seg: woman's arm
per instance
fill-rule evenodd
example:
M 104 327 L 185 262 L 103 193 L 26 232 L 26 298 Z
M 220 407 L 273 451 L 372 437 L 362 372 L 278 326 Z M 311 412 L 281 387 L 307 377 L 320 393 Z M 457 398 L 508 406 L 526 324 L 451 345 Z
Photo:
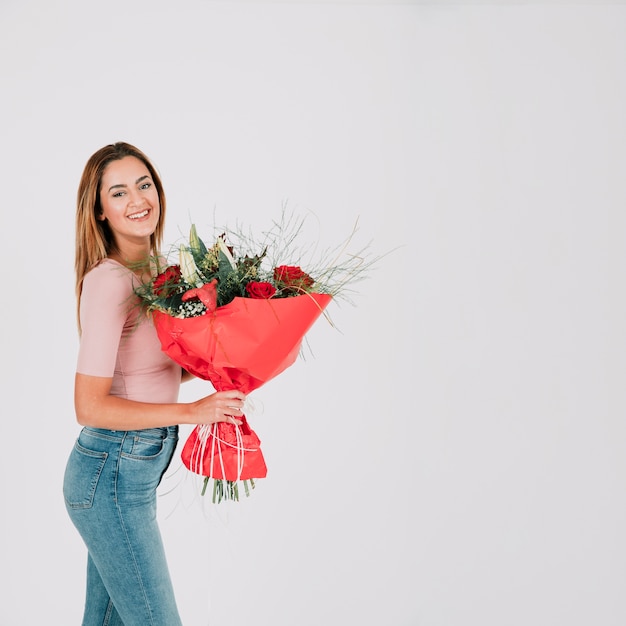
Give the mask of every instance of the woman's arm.
M 112 379 L 76 373 L 74 399 L 77 422 L 81 425 L 114 430 L 131 430 L 162 427 L 180 424 L 206 424 L 223 421 L 230 421 L 241 425 L 241 420 L 234 419 L 243 415 L 242 410 L 246 395 L 236 390 L 217 392 L 191 403 L 153 404 L 124 399 L 110 394 Z

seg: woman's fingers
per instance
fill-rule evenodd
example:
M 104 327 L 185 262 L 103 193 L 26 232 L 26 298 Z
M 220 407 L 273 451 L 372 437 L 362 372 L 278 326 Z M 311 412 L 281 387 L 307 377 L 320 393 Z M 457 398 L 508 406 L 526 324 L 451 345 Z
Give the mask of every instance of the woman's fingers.
M 223 410 L 224 417 L 224 421 L 228 421 L 238 425 L 242 425 L 242 420 L 236 418 L 243 416 L 243 409 L 246 397 L 242 392 L 235 390 L 229 390 L 231 391 L 220 392 L 224 397 L 219 399 L 224 401 L 225 406 Z
M 243 409 L 246 397 L 242 392 L 235 390 L 217 392 L 201 399 L 194 404 L 199 413 L 199 420 L 193 423 L 204 423 L 208 424 L 216 422 L 229 422 L 240 425 L 244 422 L 238 418 L 243 417 Z
M 230 390 L 232 391 L 221 392 L 224 397 L 224 401 L 227 409 L 231 411 L 231 414 L 235 415 L 243 415 L 243 409 L 246 397 L 242 392 L 235 390 Z

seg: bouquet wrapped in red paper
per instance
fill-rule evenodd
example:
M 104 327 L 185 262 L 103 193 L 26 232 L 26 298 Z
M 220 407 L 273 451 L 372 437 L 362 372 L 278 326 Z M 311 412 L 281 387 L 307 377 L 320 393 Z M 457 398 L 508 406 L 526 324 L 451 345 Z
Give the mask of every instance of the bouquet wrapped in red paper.
M 210 381 L 216 390 L 237 389 L 247 394 L 274 378 L 295 362 L 306 333 L 348 281 L 359 277 L 364 268 L 362 257 L 353 254 L 346 264 L 320 267 L 314 277 L 296 265 L 270 263 L 267 269 L 268 245 L 258 254 L 236 256 L 223 232 L 211 248 L 207 248 L 192 225 L 188 244 L 180 244 L 178 263 L 170 264 L 153 279 L 135 291 L 151 313 L 163 350 L 182 367 L 199 378 Z M 247 495 L 256 478 L 265 478 L 267 469 L 258 438 L 243 415 L 241 425 L 228 422 L 196 426 L 185 442 L 181 455 L 184 464 L 190 471 L 205 477 L 203 495 L 209 479 L 213 479 L 213 500 L 238 499 L 238 484 L 243 483 Z M 288 243 L 273 240 L 276 250 L 288 252 Z M 285 236 L 284 228 L 280 224 L 277 234 Z
M 296 360 L 304 335 L 330 301 L 331 295 L 314 293 L 283 299 L 257 299 L 237 297 L 227 305 L 215 307 L 215 283 L 209 283 L 201 295 L 207 306 L 206 315 L 180 319 L 158 311 L 154 313 L 154 322 L 164 351 L 185 369 L 200 378 L 211 381 L 216 390 L 237 389 L 247 394 L 256 389 L 282 372 Z M 226 422 L 196 426 L 183 446 L 182 461 L 188 469 L 203 476 L 226 481 L 231 490 L 237 481 L 247 481 L 266 477 L 266 466 L 260 447 L 260 441 L 243 415 L 241 426 Z M 214 482 L 216 491 L 223 492 L 223 485 Z

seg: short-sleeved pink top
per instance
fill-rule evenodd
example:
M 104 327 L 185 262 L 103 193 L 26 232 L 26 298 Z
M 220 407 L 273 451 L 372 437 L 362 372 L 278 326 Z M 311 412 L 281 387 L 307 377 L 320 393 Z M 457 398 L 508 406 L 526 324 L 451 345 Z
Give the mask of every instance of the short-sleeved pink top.
M 133 272 L 112 259 L 105 259 L 84 276 L 80 306 L 81 335 L 77 367 L 77 373 L 102 377 L 113 377 L 111 394 L 131 400 L 152 403 L 172 403 L 177 401 L 181 379 L 181 368 L 163 352 L 152 321 L 140 312 L 134 289 L 137 280 Z

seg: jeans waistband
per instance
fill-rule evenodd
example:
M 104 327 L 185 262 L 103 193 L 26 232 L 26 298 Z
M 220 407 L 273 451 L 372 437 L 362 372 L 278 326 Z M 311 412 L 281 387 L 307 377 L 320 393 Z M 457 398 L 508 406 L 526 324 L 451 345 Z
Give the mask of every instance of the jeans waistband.
M 174 426 L 129 430 L 115 430 L 90 427 L 85 427 L 84 430 L 94 432 L 106 436 L 107 438 L 120 439 L 120 440 L 128 436 L 147 434 L 151 433 L 154 435 L 158 434 L 164 437 L 177 436 L 179 428 L 176 424 Z

